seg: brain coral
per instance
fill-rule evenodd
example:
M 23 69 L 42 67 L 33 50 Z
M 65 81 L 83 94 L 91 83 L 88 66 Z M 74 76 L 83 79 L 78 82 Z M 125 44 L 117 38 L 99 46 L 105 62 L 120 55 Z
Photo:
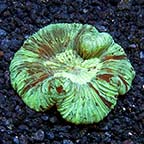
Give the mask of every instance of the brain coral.
M 18 93 L 25 103 L 31 108 L 37 111 L 45 111 L 55 105 L 63 118 L 70 122 L 77 124 L 86 124 L 98 122 L 104 118 L 115 106 L 119 95 L 123 95 L 129 90 L 135 74 L 134 70 L 121 46 L 114 42 L 113 38 L 108 33 L 102 32 L 103 33 L 98 32 L 96 28 L 87 24 L 69 24 L 63 23 L 61 24 L 51 24 L 41 29 L 26 40 L 21 48 L 16 53 L 10 65 L 10 74 L 12 86 Z

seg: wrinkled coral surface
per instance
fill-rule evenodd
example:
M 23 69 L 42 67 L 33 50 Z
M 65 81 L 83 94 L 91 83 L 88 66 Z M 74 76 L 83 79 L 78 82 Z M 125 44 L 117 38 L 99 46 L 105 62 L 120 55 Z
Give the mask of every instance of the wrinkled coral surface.
M 98 32 L 96 28 L 90 25 L 75 24 L 68 24 L 64 23 L 60 24 L 51 24 L 41 29 L 26 40 L 21 48 L 16 53 L 12 61 L 11 60 L 10 70 L 11 82 L 13 87 L 18 93 L 25 103 L 31 108 L 37 111 L 44 111 L 50 108 L 55 104 L 62 117 L 68 121 L 77 124 L 86 124 L 98 122 L 104 118 L 114 107 L 117 101 L 118 95 L 123 95 L 130 89 L 132 81 L 135 75 L 133 68 L 121 46 L 114 42 L 113 38 L 108 33 L 102 32 L 103 33 Z

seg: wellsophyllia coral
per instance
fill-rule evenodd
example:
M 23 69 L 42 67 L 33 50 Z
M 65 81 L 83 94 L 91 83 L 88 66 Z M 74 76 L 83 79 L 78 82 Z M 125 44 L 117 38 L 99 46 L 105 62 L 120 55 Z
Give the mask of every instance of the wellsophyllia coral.
M 74 23 L 70 24 L 66 23 L 59 23 L 57 24 L 51 24 L 41 29 L 26 40 L 23 45 L 16 53 L 10 65 L 10 71 L 11 83 L 13 87 L 26 104 L 31 108 L 37 111 L 44 111 L 49 109 L 55 105 L 63 118 L 72 123 L 77 124 L 87 124 L 96 123 L 102 120 L 115 106 L 119 95 L 124 95 L 130 88 L 135 75 L 134 69 L 127 58 L 126 54 L 121 46 L 114 42 L 113 38 L 108 33 L 102 32 L 101 33 L 94 27 L 90 25 Z

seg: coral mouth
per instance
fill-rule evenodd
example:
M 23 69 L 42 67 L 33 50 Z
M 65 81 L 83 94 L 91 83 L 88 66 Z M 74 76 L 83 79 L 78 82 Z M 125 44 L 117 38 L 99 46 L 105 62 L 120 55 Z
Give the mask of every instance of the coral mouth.
M 74 50 L 66 50 L 65 52 L 57 54 L 55 57 L 49 58 L 51 59 L 45 62 L 44 61 L 44 65 L 48 67 L 49 70 L 53 71 L 54 77 L 61 77 L 69 79 L 73 82 L 75 83 L 82 84 L 87 84 L 85 83 L 92 81 L 90 80 L 96 76 L 96 72 L 98 71 L 97 66 L 99 61 L 96 57 L 94 60 L 94 58 L 87 60 L 83 60 L 80 56 L 76 54 Z

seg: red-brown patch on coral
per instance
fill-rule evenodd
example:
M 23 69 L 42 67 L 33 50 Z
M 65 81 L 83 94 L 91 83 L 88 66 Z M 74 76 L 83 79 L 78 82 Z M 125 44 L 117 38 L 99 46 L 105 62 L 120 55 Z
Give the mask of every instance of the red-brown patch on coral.
M 23 89 L 22 93 L 24 93 L 30 89 L 31 88 L 35 86 L 39 83 L 46 79 L 48 76 L 48 74 L 43 74 L 45 75 L 40 76 L 40 78 L 39 78 L 35 81 L 34 82 L 29 84 Z
M 63 88 L 61 84 L 58 88 L 57 86 L 56 89 L 58 93 L 62 93 L 63 92 Z
M 114 76 L 111 74 L 101 74 L 103 75 L 98 75 L 97 77 L 108 82 L 110 82 L 110 79 Z
M 116 56 L 112 55 L 110 56 L 106 56 L 105 55 L 104 60 L 110 60 L 110 59 L 114 60 L 118 60 L 125 59 L 127 57 L 124 55 Z
M 123 80 L 125 79 L 121 76 L 119 76 L 122 81 L 125 85 L 126 87 L 126 92 L 128 89 L 128 85 L 127 87 L 128 83 L 125 81 L 127 80 Z
M 98 95 L 105 105 L 109 108 L 111 108 L 112 104 L 112 103 L 107 100 L 102 96 L 100 94 L 98 90 L 90 83 L 87 84 L 98 94 Z
M 0 51 L 0 56 L 1 58 L 4 54 L 3 51 Z

